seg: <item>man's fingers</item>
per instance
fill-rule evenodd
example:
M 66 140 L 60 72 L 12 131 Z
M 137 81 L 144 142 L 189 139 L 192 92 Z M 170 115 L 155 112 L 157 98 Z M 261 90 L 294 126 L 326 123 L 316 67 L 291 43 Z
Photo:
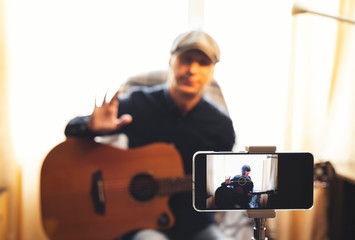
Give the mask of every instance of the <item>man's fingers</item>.
M 121 91 L 119 90 L 118 90 L 111 99 L 110 102 L 110 104 L 113 103 L 117 100 L 118 96 L 119 95 Z
M 116 121 L 116 128 L 118 129 L 132 122 L 132 120 L 133 120 L 131 115 L 127 114 L 122 115 L 120 118 L 119 117 Z
M 94 105 L 94 110 L 97 106 L 97 96 L 95 94 Z
M 103 105 L 107 102 L 106 101 L 108 90 L 107 90 L 103 98 L 102 106 Z

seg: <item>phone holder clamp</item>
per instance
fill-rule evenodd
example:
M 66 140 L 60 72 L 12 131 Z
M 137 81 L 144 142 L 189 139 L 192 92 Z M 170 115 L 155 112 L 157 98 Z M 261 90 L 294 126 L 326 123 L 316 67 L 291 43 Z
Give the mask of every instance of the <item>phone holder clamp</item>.
M 254 236 L 250 239 L 255 240 L 267 240 L 266 233 L 266 219 L 269 218 L 275 218 L 276 214 L 275 210 L 270 209 L 272 210 L 247 210 L 246 213 L 247 217 L 252 218 L 254 218 L 255 225 L 254 228 Z M 276 146 L 247 146 L 246 145 L 245 150 L 250 153 L 275 153 L 276 151 Z

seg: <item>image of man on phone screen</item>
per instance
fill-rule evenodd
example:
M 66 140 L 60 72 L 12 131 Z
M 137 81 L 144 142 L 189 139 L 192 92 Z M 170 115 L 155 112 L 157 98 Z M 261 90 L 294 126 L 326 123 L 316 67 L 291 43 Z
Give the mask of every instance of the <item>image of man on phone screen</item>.
M 243 165 L 241 169 L 241 175 L 235 175 L 232 179 L 228 179 L 220 185 L 222 186 L 216 190 L 215 197 L 215 203 L 217 207 L 222 208 L 249 208 L 249 204 L 252 198 L 252 194 L 254 185 L 250 176 L 249 175 L 251 171 L 251 167 L 248 165 Z

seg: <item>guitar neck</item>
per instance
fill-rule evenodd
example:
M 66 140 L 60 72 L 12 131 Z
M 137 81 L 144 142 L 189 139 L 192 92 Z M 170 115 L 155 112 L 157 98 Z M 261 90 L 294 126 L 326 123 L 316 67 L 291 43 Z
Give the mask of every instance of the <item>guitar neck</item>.
M 187 175 L 187 176 L 168 178 L 159 179 L 158 183 L 159 185 L 159 190 L 158 194 L 161 195 L 168 195 L 176 193 L 180 193 L 185 192 L 192 191 L 192 177 L 191 175 Z

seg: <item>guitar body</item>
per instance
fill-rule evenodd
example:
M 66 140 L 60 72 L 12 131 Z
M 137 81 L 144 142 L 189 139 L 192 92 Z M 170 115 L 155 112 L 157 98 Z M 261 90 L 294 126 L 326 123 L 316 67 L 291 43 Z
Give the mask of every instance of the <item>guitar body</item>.
M 136 149 L 122 150 L 86 139 L 69 138 L 51 150 L 45 159 L 41 171 L 41 200 L 43 225 L 49 239 L 101 239 L 113 239 L 133 230 L 145 228 L 162 229 L 171 227 L 174 223 L 174 218 L 168 207 L 169 195 L 161 194 L 160 187 L 154 179 L 160 179 L 183 176 L 184 172 L 180 155 L 173 146 L 163 143 L 157 143 Z

